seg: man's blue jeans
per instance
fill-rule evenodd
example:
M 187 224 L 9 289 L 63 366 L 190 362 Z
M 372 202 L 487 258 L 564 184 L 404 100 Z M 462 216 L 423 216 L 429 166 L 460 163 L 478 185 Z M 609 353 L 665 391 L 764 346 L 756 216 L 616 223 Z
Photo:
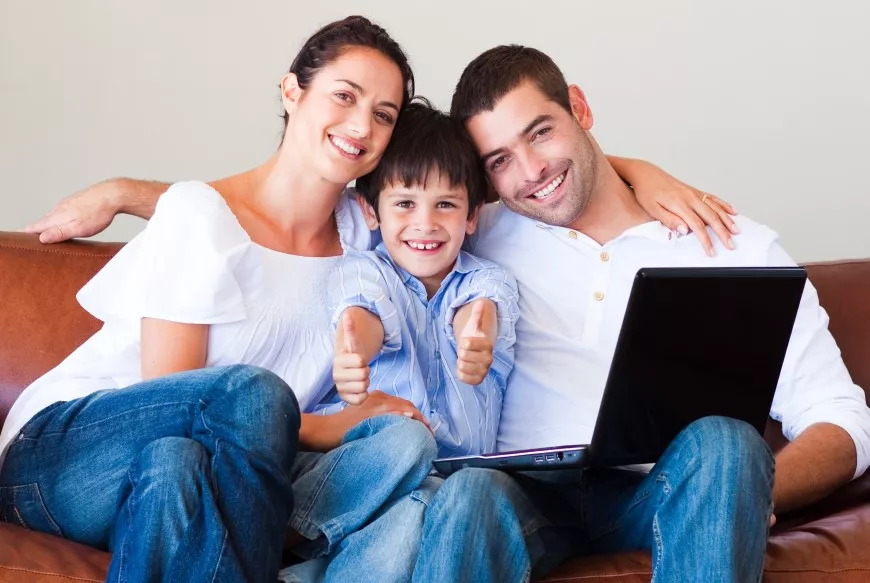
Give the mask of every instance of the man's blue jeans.
M 279 569 L 286 525 L 293 505 L 290 473 L 297 448 L 300 419 L 298 405 L 290 388 L 277 376 L 262 369 L 240 365 L 187 372 L 144 382 L 121 390 L 102 391 L 77 400 L 51 405 L 32 418 L 10 447 L 0 477 L 0 503 L 6 521 L 114 552 L 107 581 L 210 581 L 274 583 Z
M 493 470 L 465 469 L 447 478 L 427 509 L 422 544 L 414 574 L 414 581 L 522 582 L 543 575 L 569 556 L 611 553 L 630 550 L 651 550 L 654 583 L 689 582 L 746 583 L 760 581 L 771 512 L 774 460 L 769 448 L 755 430 L 743 422 L 711 416 L 691 424 L 672 443 L 649 474 L 617 470 L 593 470 L 585 472 L 537 472 L 512 476 Z
M 343 581 L 387 583 L 409 581 L 419 548 L 425 506 L 440 481 L 429 476 L 438 449 L 431 432 L 420 422 L 397 415 L 385 415 L 365 420 L 347 433 L 341 446 L 325 454 L 300 453 L 293 470 L 294 476 L 293 488 L 296 504 L 290 524 L 298 532 L 311 541 L 294 549 L 296 554 L 307 560 L 282 571 L 281 580 L 290 583 L 302 582 Z

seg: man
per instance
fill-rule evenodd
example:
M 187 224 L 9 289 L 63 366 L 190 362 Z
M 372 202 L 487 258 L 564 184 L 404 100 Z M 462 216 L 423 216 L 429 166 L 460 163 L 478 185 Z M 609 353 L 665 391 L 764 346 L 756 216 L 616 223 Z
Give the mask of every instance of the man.
M 512 477 L 493 470 L 465 469 L 446 479 L 428 508 L 415 581 L 522 581 L 545 572 L 569 555 L 651 549 L 654 581 L 760 581 L 771 510 L 785 512 L 817 500 L 865 471 L 870 461 L 870 414 L 861 389 L 853 384 L 831 336 L 814 288 L 807 284 L 771 412 L 791 441 L 776 458 L 776 479 L 769 448 L 748 424 L 722 418 L 706 418 L 683 430 L 648 474 L 619 470 L 525 474 Z M 516 366 L 506 395 L 498 440 L 499 450 L 589 442 L 634 275 L 643 266 L 734 265 L 794 265 L 770 229 L 738 216 L 737 250 L 708 258 L 694 233 L 684 238 L 649 217 L 614 171 L 590 133 L 594 117 L 580 88 L 567 85 L 555 63 L 540 51 L 518 46 L 502 46 L 483 53 L 465 69 L 454 94 L 451 112 L 472 136 L 490 181 L 504 203 L 488 208 L 471 251 L 502 265 L 518 279 L 521 315 L 517 325 Z
M 509 476 L 486 470 L 463 470 L 447 479 L 430 504 L 414 579 L 422 581 L 522 581 L 544 573 L 570 555 L 637 549 L 653 550 L 654 581 L 738 581 L 759 580 L 771 510 L 788 511 L 816 500 L 866 470 L 870 453 L 870 413 L 844 367 L 813 288 L 807 286 L 772 412 L 793 442 L 776 457 L 776 482 L 770 450 L 748 426 L 718 418 L 694 424 L 680 435 L 649 474 L 624 471 Z M 516 367 L 507 392 L 499 434 L 499 449 L 589 441 L 634 272 L 643 265 L 792 265 L 771 231 L 742 217 L 736 250 L 708 258 L 700 242 L 706 231 L 683 237 L 649 218 L 616 175 L 591 136 L 592 114 L 580 89 L 568 86 L 555 64 L 541 52 L 519 47 L 500 47 L 484 53 L 468 66 L 457 87 L 452 113 L 465 124 L 481 154 L 490 182 L 505 203 L 486 209 L 473 251 L 502 264 L 518 279 L 522 312 L 517 326 Z M 145 216 L 164 186 L 115 182 L 67 201 L 31 230 L 43 232 L 45 242 L 100 231 L 119 209 Z M 716 199 L 704 197 L 716 215 L 721 209 Z

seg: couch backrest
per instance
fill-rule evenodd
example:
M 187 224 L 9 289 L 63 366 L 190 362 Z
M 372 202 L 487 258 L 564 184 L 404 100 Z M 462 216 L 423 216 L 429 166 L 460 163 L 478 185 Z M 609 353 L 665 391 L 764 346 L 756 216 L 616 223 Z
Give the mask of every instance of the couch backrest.
M 48 246 L 39 244 L 35 236 L 16 233 L 0 233 L 0 348 L 0 425 L 4 421 L 10 407 L 24 387 L 63 360 L 66 356 L 99 328 L 100 324 L 78 305 L 74 295 L 122 246 L 115 243 L 75 242 Z
M 82 310 L 75 299 L 75 293 L 123 246 L 118 243 L 74 242 L 48 246 L 39 244 L 35 236 L 0 232 L 0 380 L 0 425 L 4 421 L 8 410 L 23 388 L 57 364 L 99 328 L 99 322 Z M 865 388 L 870 387 L 870 296 L 870 260 L 808 265 L 810 278 L 818 289 L 821 302 L 831 316 L 830 328 L 842 351 L 844 359 L 856 383 Z

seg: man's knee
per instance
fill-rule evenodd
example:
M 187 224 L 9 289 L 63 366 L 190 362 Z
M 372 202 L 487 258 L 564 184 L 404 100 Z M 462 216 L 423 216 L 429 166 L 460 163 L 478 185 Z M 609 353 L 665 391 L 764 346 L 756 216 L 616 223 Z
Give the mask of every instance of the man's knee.
M 732 475 L 744 472 L 769 472 L 773 470 L 773 456 L 769 447 L 759 433 L 748 423 L 728 417 L 712 416 L 697 420 L 684 429 L 675 440 L 675 445 L 680 448 L 688 448 L 701 464 Z

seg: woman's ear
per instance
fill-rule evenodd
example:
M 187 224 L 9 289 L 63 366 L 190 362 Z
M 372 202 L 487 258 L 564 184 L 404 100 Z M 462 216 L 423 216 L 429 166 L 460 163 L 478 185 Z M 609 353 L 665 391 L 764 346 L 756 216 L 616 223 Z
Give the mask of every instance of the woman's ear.
M 358 193 L 356 199 L 362 211 L 367 227 L 372 231 L 379 228 L 379 221 L 374 208 L 361 196 Z
M 582 128 L 587 131 L 591 129 L 593 124 L 593 116 L 587 100 L 582 90 L 576 85 L 571 85 L 568 87 L 569 99 L 573 114 Z
M 282 101 L 283 106 L 288 115 L 292 115 L 297 107 L 302 95 L 303 91 L 299 85 L 297 77 L 294 73 L 288 73 L 282 77 L 280 85 Z

